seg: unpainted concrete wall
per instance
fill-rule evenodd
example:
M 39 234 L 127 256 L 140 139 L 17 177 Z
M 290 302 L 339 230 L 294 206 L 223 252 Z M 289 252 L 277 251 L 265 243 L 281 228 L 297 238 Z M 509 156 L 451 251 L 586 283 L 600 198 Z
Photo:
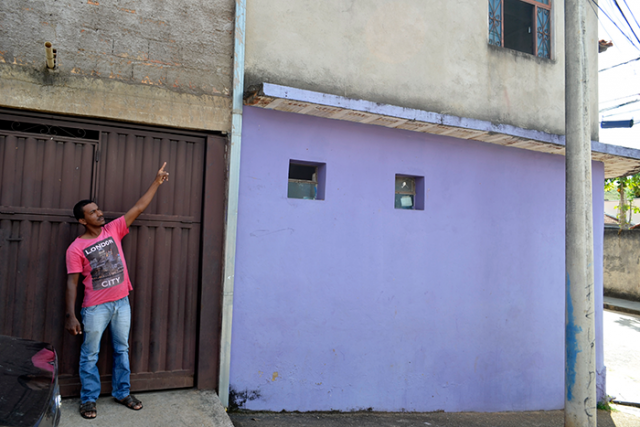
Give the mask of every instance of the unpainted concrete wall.
M 0 0 L 0 106 L 123 120 L 198 129 L 226 130 L 230 129 L 230 96 L 232 84 L 234 11 L 233 0 L 85 0 Z M 58 69 L 54 72 L 46 71 L 44 41 L 51 41 L 58 54 Z
M 248 0 L 247 6 L 246 84 L 268 82 L 349 97 L 502 123 L 564 135 L 564 23 L 563 2 L 553 2 L 552 21 L 552 60 L 488 45 L 488 1 L 449 0 L 440 2 L 419 0 L 339 0 L 305 1 L 275 0 L 268 1 Z M 588 10 L 592 93 L 592 139 L 598 139 L 597 78 L 597 21 L 595 15 Z
M 605 229 L 604 236 L 604 294 L 608 296 L 640 301 L 640 230 L 629 230 Z

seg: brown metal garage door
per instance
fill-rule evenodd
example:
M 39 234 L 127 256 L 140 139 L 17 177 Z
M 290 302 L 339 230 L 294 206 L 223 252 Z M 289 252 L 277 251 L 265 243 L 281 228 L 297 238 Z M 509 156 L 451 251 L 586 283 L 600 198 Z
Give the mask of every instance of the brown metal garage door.
M 205 315 L 216 325 L 218 301 L 211 301 L 210 294 L 216 295 L 215 285 L 200 286 L 202 273 L 219 276 L 219 267 L 212 272 L 201 268 L 202 259 L 216 257 L 214 264 L 219 265 L 222 228 L 222 220 L 219 207 L 212 215 L 216 218 L 203 230 L 203 199 L 205 180 L 216 198 L 222 199 L 224 174 L 207 172 L 205 160 L 222 166 L 224 152 L 222 139 L 161 131 L 99 126 L 91 123 L 61 124 L 55 120 L 17 118 L 0 115 L 0 299 L 0 333 L 51 342 L 57 349 L 60 361 L 60 382 L 64 395 L 77 394 L 79 389 L 78 362 L 81 339 L 64 332 L 65 249 L 83 230 L 72 217 L 71 208 L 80 199 L 93 198 L 103 210 L 108 221 L 124 214 L 148 188 L 162 162 L 167 161 L 171 179 L 160 188 L 153 202 L 131 227 L 129 235 L 123 240 L 123 247 L 134 289 L 130 297 L 133 315 L 131 341 L 132 390 L 149 390 L 195 386 L 196 374 L 202 383 L 212 384 L 217 358 L 217 333 L 204 335 L 204 341 L 198 345 L 198 322 L 202 321 L 200 303 L 203 298 L 214 304 L 213 313 Z M 108 332 L 104 338 L 99 364 L 103 379 L 103 392 L 110 392 L 111 353 Z M 216 355 L 213 361 L 206 355 L 199 361 L 197 347 Z M 206 242 L 204 254 L 201 247 L 203 233 L 215 242 Z M 198 361 L 205 367 L 198 373 Z

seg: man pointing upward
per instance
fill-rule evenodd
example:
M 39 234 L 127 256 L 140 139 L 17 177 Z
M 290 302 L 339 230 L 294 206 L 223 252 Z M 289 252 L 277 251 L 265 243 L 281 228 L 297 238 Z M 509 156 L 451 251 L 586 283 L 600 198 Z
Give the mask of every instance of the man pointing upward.
M 142 410 L 142 403 L 130 393 L 130 374 L 128 341 L 131 319 L 131 311 L 128 298 L 129 292 L 132 288 L 120 240 L 129 232 L 130 225 L 148 206 L 154 197 L 159 186 L 168 180 L 169 173 L 164 170 L 166 166 L 165 161 L 147 191 L 125 215 L 106 224 L 103 214 L 95 202 L 91 200 L 83 200 L 74 205 L 74 216 L 85 228 L 84 234 L 74 240 L 65 253 L 68 274 L 66 293 L 66 313 L 65 328 L 73 335 L 84 334 L 84 339 L 81 349 L 79 375 L 82 383 L 80 413 L 82 417 L 91 419 L 97 417 L 96 402 L 100 393 L 100 375 L 96 365 L 100 348 L 100 341 L 105 328 L 109 326 L 112 338 L 113 350 L 112 395 L 116 401 L 134 410 Z M 81 274 L 84 278 L 83 283 L 85 287 L 84 298 L 81 312 L 82 326 L 77 318 L 74 310 L 76 299 L 78 281 Z

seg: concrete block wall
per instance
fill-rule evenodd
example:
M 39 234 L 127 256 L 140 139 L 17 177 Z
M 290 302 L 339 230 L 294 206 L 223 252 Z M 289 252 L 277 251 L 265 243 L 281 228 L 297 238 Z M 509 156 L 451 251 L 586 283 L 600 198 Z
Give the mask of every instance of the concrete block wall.
M 4 106 L 111 118 L 192 128 L 228 129 L 233 60 L 234 4 L 232 0 L 191 0 L 187 2 L 172 0 L 0 0 L 0 105 Z M 44 41 L 50 41 L 57 50 L 58 70 L 52 73 L 45 69 Z M 57 97 L 57 102 L 49 102 L 43 95 Z M 202 107 L 205 111 L 198 113 L 190 104 Z
M 604 234 L 604 295 L 609 296 L 638 301 L 640 301 L 640 230 L 631 230 L 605 229 Z

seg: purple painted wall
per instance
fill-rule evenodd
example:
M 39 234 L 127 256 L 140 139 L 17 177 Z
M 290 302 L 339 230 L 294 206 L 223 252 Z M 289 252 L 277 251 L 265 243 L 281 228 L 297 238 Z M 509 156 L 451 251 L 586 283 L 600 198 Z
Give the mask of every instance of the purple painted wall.
M 444 137 L 245 107 L 244 119 L 232 340 L 231 385 L 237 403 L 251 410 L 354 410 L 371 408 L 380 411 L 487 411 L 557 409 L 564 407 L 564 157 Z M 318 201 L 286 198 L 289 159 L 326 163 L 326 200 Z M 394 174 L 423 175 L 425 186 L 425 210 L 419 211 L 394 210 Z M 596 295 L 602 296 L 602 200 L 603 164 L 594 164 L 596 220 Z M 601 339 L 598 357 L 602 366 Z M 601 337 L 601 308 L 598 312 Z

